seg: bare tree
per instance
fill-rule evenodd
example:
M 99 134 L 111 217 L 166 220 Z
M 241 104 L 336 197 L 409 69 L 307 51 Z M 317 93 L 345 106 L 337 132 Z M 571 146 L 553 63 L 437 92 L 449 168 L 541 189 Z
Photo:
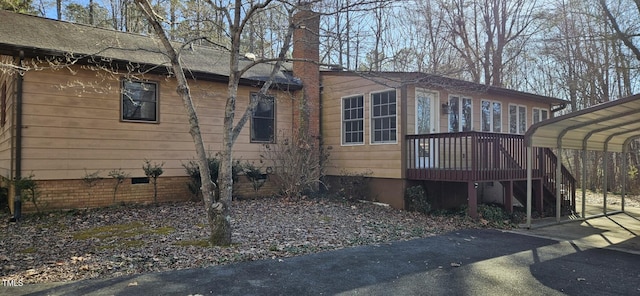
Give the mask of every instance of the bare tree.
M 633 38 L 640 37 L 640 32 L 633 32 L 630 28 L 624 31 L 622 29 L 617 18 L 613 15 L 608 5 L 606 0 L 599 0 L 600 4 L 611 26 L 614 30 L 617 36 L 624 44 L 627 47 L 632 51 L 636 58 L 636 59 L 640 60 L 640 51 L 633 41 Z M 634 0 L 630 2 L 634 2 L 637 14 L 640 14 L 640 0 Z M 635 23 L 638 19 L 631 19 Z M 624 5 L 625 8 L 631 5 Z M 629 21 L 629 19 L 626 20 Z
M 396 38 L 389 43 L 403 45 L 394 56 L 394 70 L 403 71 L 417 71 L 445 75 L 458 78 L 463 65 L 453 49 L 447 40 L 451 38 L 446 29 L 446 12 L 437 1 L 415 1 L 410 5 L 395 10 L 393 27 L 397 29 Z
M 506 66 L 522 53 L 532 34 L 537 30 L 535 21 L 537 16 L 534 12 L 537 8 L 536 1 L 516 0 L 441 0 L 440 5 L 447 13 L 447 25 L 450 36 L 447 40 L 453 48 L 465 62 L 467 70 L 474 82 L 497 86 L 503 86 L 503 71 Z
M 162 19 L 156 14 L 148 0 L 136 0 L 136 2 L 154 28 L 156 34 L 161 40 L 166 52 L 170 59 L 172 67 L 178 81 L 178 92 L 182 97 L 189 115 L 190 128 L 196 147 L 197 161 L 201 170 L 202 190 L 209 222 L 211 226 L 211 243 L 218 245 L 227 245 L 231 243 L 230 211 L 232 196 L 232 152 L 233 146 L 240 132 L 260 101 L 267 97 L 267 93 L 280 69 L 291 44 L 291 37 L 295 26 L 292 20 L 293 13 L 301 8 L 300 3 L 268 0 L 257 3 L 248 4 L 238 0 L 228 7 L 221 7 L 209 2 L 211 9 L 222 12 L 225 16 L 228 24 L 228 33 L 230 37 L 229 76 L 227 99 L 225 109 L 221 158 L 219 177 L 220 196 L 215 197 L 215 190 L 207 172 L 206 155 L 200 132 L 196 113 L 191 102 L 191 97 L 188 86 L 179 57 L 179 49 L 174 48 L 162 24 Z M 249 21 L 273 4 L 283 4 L 288 14 L 288 22 L 280 50 L 276 58 L 256 60 L 245 67 L 240 66 L 241 37 Z M 274 62 L 270 77 L 265 81 L 257 95 L 258 100 L 253 100 L 236 121 L 236 104 L 240 80 L 243 74 L 255 65 L 266 62 Z

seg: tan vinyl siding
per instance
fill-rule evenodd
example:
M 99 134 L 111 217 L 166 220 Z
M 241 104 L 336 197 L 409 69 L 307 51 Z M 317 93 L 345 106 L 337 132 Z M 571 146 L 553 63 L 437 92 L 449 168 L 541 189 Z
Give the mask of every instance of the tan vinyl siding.
M 13 161 L 12 152 L 14 137 L 13 139 L 15 123 L 14 122 L 14 105 L 16 91 L 15 88 L 16 75 L 10 71 L 0 71 L 0 93 L 4 86 L 5 92 L 6 105 L 4 111 L 6 116 L 4 126 L 0 126 L 0 176 L 10 179 L 12 178 L 11 171 Z M 0 64 L 13 64 L 13 58 L 9 56 L 0 56 Z
M 403 107 L 400 88 L 396 89 L 397 143 L 389 144 L 371 144 L 371 93 L 390 90 L 397 86 L 390 83 L 377 83 L 357 76 L 323 75 L 322 111 L 321 111 L 323 144 L 333 147 L 330 151 L 330 158 L 327 165 L 327 175 L 339 175 L 345 172 L 352 173 L 360 173 L 371 172 L 371 177 L 388 178 L 402 178 L 402 171 L 401 148 L 402 138 L 401 111 Z M 364 145 L 342 145 L 342 98 L 354 95 L 364 95 Z
M 161 76 L 148 75 L 144 78 L 158 83 L 158 123 L 130 122 L 121 121 L 120 76 L 114 75 L 101 76 L 90 70 L 75 68 L 72 74 L 69 70 L 29 72 L 25 76 L 23 106 L 23 175 L 33 173 L 37 179 L 77 179 L 98 169 L 105 178 L 110 170 L 121 169 L 129 173 L 132 177 L 145 176 L 141 168 L 145 159 L 164 164 L 164 176 L 185 176 L 183 165 L 195 156 L 193 141 L 189 133 L 188 120 L 181 100 L 175 91 L 176 85 L 174 81 Z M 215 154 L 221 148 L 222 128 L 227 90 L 227 84 L 192 80 L 190 84 L 206 148 Z M 261 145 L 249 143 L 250 119 L 238 138 L 234 147 L 234 158 L 258 162 Z M 283 92 L 274 92 L 276 99 L 276 128 L 281 129 L 290 129 L 292 118 L 291 95 Z M 238 93 L 237 110 L 244 110 L 249 102 L 249 93 L 259 89 L 241 86 Z M 242 112 L 236 112 L 236 120 L 241 116 Z

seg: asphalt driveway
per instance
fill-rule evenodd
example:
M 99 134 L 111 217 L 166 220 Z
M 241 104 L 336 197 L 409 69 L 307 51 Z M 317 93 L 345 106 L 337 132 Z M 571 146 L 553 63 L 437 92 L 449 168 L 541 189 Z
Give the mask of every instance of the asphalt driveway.
M 423 239 L 373 246 L 351 248 L 297 257 L 258 261 L 206 268 L 155 273 L 101 280 L 87 280 L 67 283 L 13 287 L 0 287 L 1 295 L 236 295 L 529 295 L 640 295 L 640 254 L 577 245 L 573 243 L 496 230 L 465 230 Z

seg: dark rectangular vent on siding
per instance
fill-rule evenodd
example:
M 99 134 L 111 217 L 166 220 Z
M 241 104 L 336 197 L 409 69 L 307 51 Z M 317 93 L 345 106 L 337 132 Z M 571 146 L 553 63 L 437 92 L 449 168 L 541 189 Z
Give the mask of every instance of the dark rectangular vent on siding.
M 131 184 L 148 184 L 149 182 L 149 178 L 147 177 L 133 177 L 135 178 L 131 178 Z

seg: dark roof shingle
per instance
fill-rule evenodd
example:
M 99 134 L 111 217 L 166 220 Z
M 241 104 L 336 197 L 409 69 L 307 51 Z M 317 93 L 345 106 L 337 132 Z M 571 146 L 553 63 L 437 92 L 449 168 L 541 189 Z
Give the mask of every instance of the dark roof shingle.
M 28 55 L 67 55 L 71 54 L 76 57 L 98 57 L 108 61 L 132 63 L 153 66 L 170 66 L 169 60 L 163 52 L 163 47 L 157 38 L 89 26 L 0 10 L 0 54 L 15 54 L 21 49 Z M 229 52 L 218 48 L 194 45 L 185 47 L 181 52 L 182 65 L 191 73 L 205 77 L 221 79 L 228 77 L 229 69 Z M 266 80 L 272 69 L 272 64 L 258 64 L 245 73 L 241 78 L 259 83 Z M 295 89 L 301 87 L 300 81 L 287 74 L 284 69 L 277 74 L 275 83 L 288 86 Z M 241 60 L 241 66 L 248 64 L 249 60 Z

